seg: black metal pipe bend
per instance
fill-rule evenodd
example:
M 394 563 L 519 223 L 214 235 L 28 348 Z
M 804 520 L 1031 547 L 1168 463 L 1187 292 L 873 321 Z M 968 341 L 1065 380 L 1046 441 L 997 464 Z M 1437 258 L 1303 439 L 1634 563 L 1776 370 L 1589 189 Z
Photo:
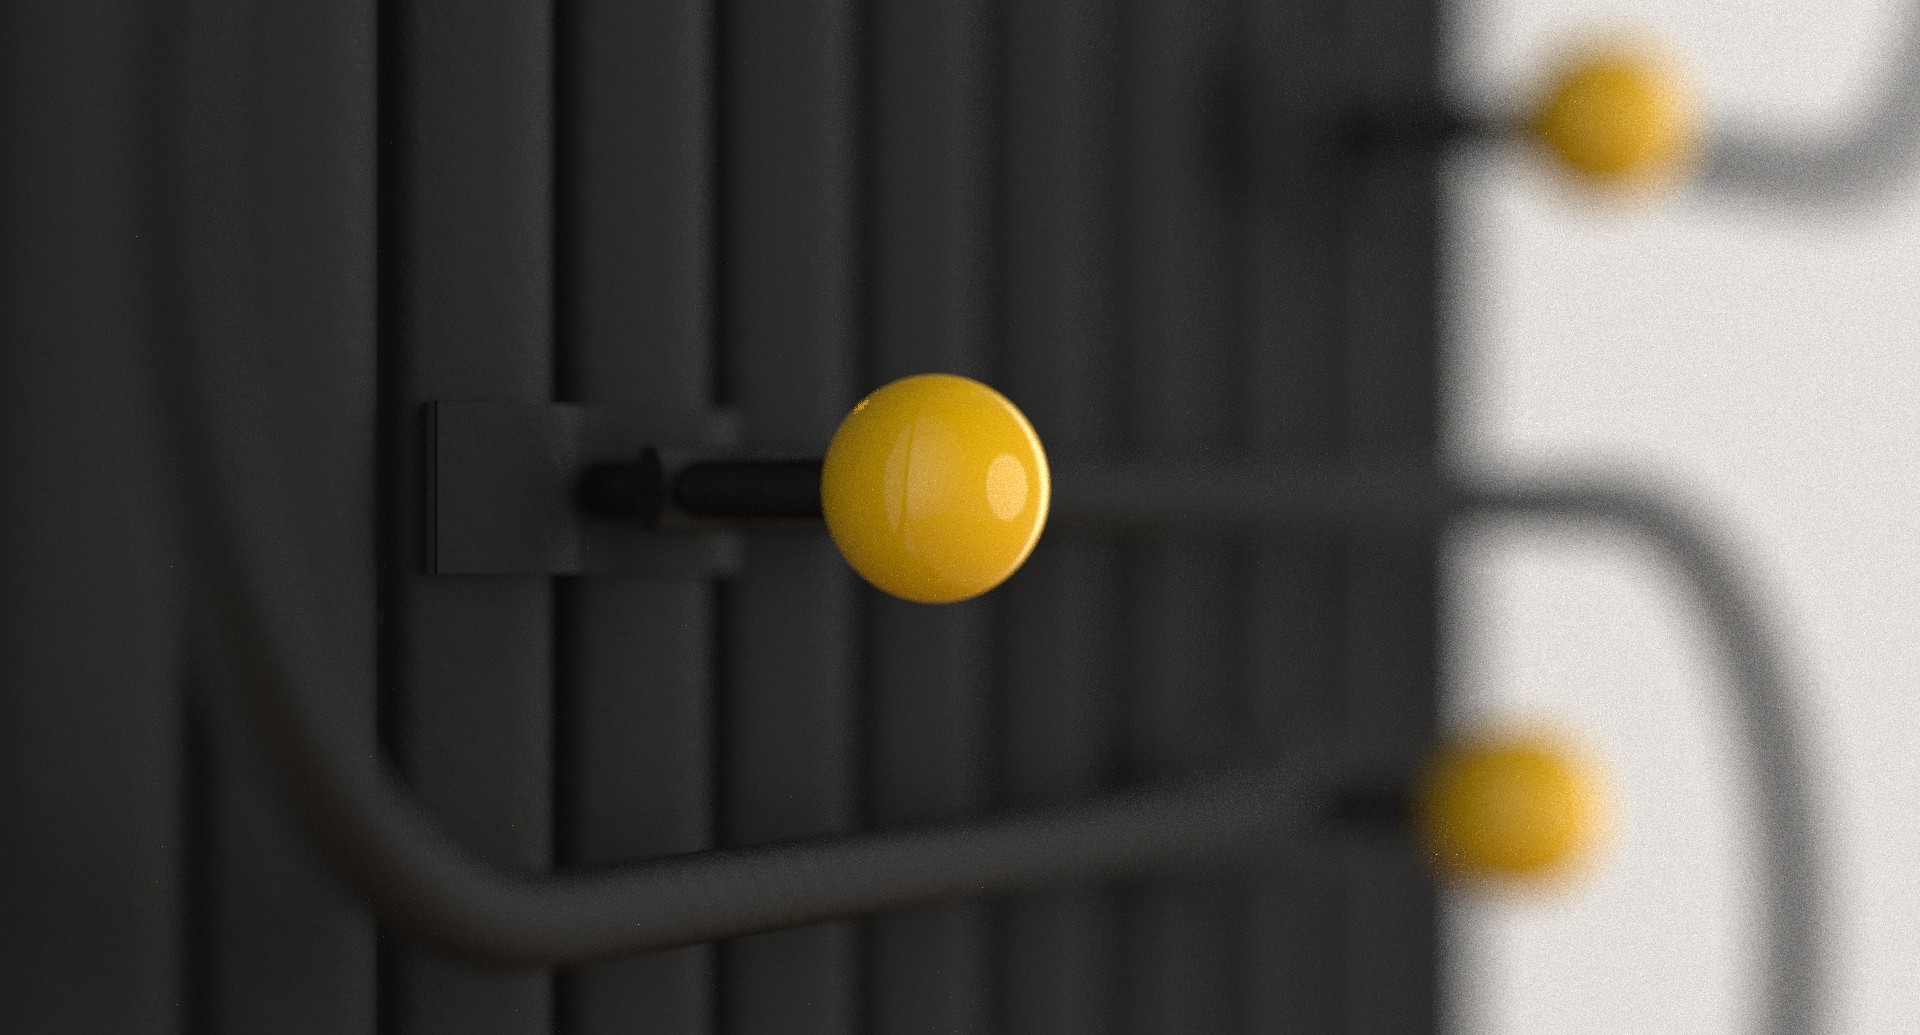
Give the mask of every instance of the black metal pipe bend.
M 1758 806 L 1762 927 L 1765 941 L 1762 1029 L 1775 1035 L 1803 1035 L 1820 1030 L 1825 988 L 1825 884 L 1813 811 L 1807 754 L 1783 659 L 1754 593 L 1729 552 L 1709 529 L 1669 494 L 1632 480 L 1499 483 L 1437 480 L 1431 471 L 1378 469 L 1277 478 L 1255 472 L 1174 474 L 1161 471 L 1115 471 L 1085 476 L 1055 490 L 1057 519 L 1074 525 L 1139 530 L 1165 529 L 1229 531 L 1263 526 L 1379 535 L 1432 534 L 1453 521 L 1472 517 L 1597 524 L 1637 536 L 1656 546 L 1695 598 L 1728 673 L 1736 716 L 1755 779 L 1753 792 Z
M 1900 22 L 1879 35 L 1894 41 L 1883 62 L 1884 76 L 1850 116 L 1829 120 L 1830 130 L 1822 135 L 1766 135 L 1731 127 L 1717 127 L 1707 138 L 1701 176 L 1704 186 L 1769 202 L 1813 206 L 1848 206 L 1879 198 L 1910 179 L 1920 158 L 1920 6 L 1908 1 L 1891 14 Z
M 989 894 L 1060 881 L 1137 873 L 1265 846 L 1302 831 L 1340 790 L 1334 770 L 1281 761 L 1189 782 L 1132 790 L 1058 808 L 908 829 L 674 856 L 605 869 L 548 874 L 508 873 L 462 847 L 435 823 L 376 750 L 350 739 L 316 674 L 329 672 L 326 646 L 297 593 L 304 575 L 258 503 L 272 495 L 244 490 L 212 431 L 189 412 L 174 415 L 187 432 L 181 506 L 195 570 L 202 575 L 193 633 L 195 657 L 221 705 L 243 706 L 263 728 L 318 842 L 387 922 L 440 948 L 499 963 L 563 965 L 970 895 Z M 1055 528 L 1151 532 L 1254 529 L 1430 535 L 1459 517 L 1479 515 L 1599 522 L 1639 534 L 1659 545 L 1696 593 L 1718 636 L 1760 779 L 1769 955 L 1768 1030 L 1783 1035 L 1812 1031 L 1819 971 L 1818 878 L 1803 759 L 1779 665 L 1760 615 L 1732 564 L 1696 522 L 1655 495 L 1632 486 L 1446 483 L 1428 471 L 1291 477 L 1251 469 L 1175 476 L 1156 471 L 1059 474 L 1055 490 Z

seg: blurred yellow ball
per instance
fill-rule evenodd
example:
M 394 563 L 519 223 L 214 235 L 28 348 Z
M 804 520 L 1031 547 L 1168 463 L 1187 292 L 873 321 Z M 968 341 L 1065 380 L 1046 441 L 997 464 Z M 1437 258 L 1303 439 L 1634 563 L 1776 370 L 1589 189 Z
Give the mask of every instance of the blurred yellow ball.
M 1701 127 L 1690 92 L 1674 69 L 1647 49 L 1613 46 L 1590 50 L 1570 61 L 1528 120 L 1528 133 L 1570 172 L 1594 184 L 1623 188 L 1658 186 L 1680 178 L 1694 162 L 1700 147 Z
M 829 533 L 849 564 L 871 584 L 895 596 L 922 603 L 950 603 L 976 596 L 999 585 L 1023 564 L 1042 532 L 1050 504 L 1050 473 L 1041 444 L 1025 416 L 997 391 L 972 379 L 946 374 L 923 374 L 888 383 L 859 403 L 839 427 L 826 453 L 822 477 L 822 506 Z
M 1416 814 L 1430 852 L 1439 868 L 1448 875 L 1505 879 L 1549 878 L 1565 873 L 1590 857 L 1601 838 L 1605 817 L 1604 793 L 1596 773 L 1569 746 L 1545 736 L 1512 735 L 1471 739 L 1441 748 L 1432 758 L 1416 793 Z

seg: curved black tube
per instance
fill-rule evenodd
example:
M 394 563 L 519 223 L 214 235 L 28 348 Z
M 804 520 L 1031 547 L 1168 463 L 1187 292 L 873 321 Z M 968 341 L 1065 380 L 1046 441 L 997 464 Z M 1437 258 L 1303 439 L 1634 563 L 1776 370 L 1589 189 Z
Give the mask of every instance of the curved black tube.
M 444 949 L 494 963 L 561 966 L 962 897 L 1000 893 L 1069 880 L 1131 875 L 1275 845 L 1326 812 L 1336 790 L 1304 769 L 1278 765 L 1252 767 L 1204 779 L 1115 794 L 1085 804 L 930 826 L 672 856 L 621 867 L 546 875 L 508 873 L 490 865 L 445 836 L 378 760 L 346 758 L 295 701 L 261 701 L 275 676 L 258 654 L 250 665 L 226 670 L 219 683 L 253 698 L 319 841 L 387 923 Z
M 1909 3 L 1898 13 L 1905 23 L 1894 30 L 1897 35 L 1884 82 L 1853 122 L 1840 121 L 1841 131 L 1825 137 L 1796 140 L 1720 130 L 1709 137 L 1701 179 L 1707 187 L 1752 195 L 1764 201 L 1818 205 L 1851 203 L 1888 188 L 1910 174 L 1920 156 L 1920 12 Z
M 1277 763 L 1200 781 L 1128 792 L 1051 810 L 904 830 L 676 856 L 609 869 L 548 875 L 505 872 L 463 848 L 434 824 L 376 751 L 355 746 L 316 678 L 329 670 L 326 645 L 298 594 L 305 574 L 284 547 L 272 494 L 248 490 L 247 453 L 224 441 L 212 407 L 198 407 L 197 373 L 190 362 L 170 367 L 169 419 L 181 468 L 179 514 L 196 583 L 193 649 L 207 681 L 223 702 L 246 707 L 258 719 L 320 844 L 385 919 L 412 935 L 458 953 L 498 962 L 560 965 L 1054 881 L 1138 872 L 1257 846 L 1299 829 L 1341 789 L 1320 772 Z M 1146 530 L 1271 527 L 1349 534 L 1362 529 L 1430 534 L 1455 516 L 1480 513 L 1601 521 L 1640 532 L 1663 546 L 1702 599 L 1735 674 L 1743 716 L 1759 761 L 1764 801 L 1773 1032 L 1811 1031 L 1818 970 L 1817 883 L 1800 745 L 1794 735 L 1778 663 L 1738 575 L 1709 538 L 1679 511 L 1630 486 L 1450 486 L 1425 473 L 1282 478 L 1258 470 L 1185 476 L 1118 472 L 1058 477 L 1053 511 L 1058 525 Z
M 1783 665 L 1752 593 L 1724 548 L 1704 526 L 1663 494 L 1630 482 L 1488 483 L 1438 481 L 1432 473 L 1415 469 L 1294 476 L 1213 473 L 1113 472 L 1056 481 L 1053 516 L 1056 522 L 1131 531 L 1279 526 L 1337 534 L 1429 534 L 1456 518 L 1485 517 L 1594 523 L 1639 535 L 1658 547 L 1697 599 L 1730 674 L 1735 707 L 1757 779 L 1766 961 L 1767 1030 L 1778 1035 L 1814 1032 L 1823 1007 L 1824 889 L 1810 794 L 1809 767 Z
M 221 443 L 217 423 L 188 406 L 172 415 L 181 441 L 183 532 L 195 576 L 191 649 L 200 679 L 218 707 L 245 709 L 261 729 L 320 845 L 385 920 L 417 938 L 470 957 L 508 964 L 569 965 L 625 953 L 672 947 L 967 895 L 990 894 L 1065 880 L 1140 873 L 1270 844 L 1334 806 L 1342 788 L 1298 764 L 1269 764 L 1186 782 L 1109 795 L 1085 804 L 941 825 L 666 857 L 621 867 L 549 874 L 514 873 L 494 866 L 446 835 L 377 752 L 356 742 L 317 675 L 337 670 L 299 592 L 308 580 L 275 530 L 272 493 L 245 491 L 237 472 L 246 461 Z M 176 394 L 191 398 L 193 374 L 176 371 Z

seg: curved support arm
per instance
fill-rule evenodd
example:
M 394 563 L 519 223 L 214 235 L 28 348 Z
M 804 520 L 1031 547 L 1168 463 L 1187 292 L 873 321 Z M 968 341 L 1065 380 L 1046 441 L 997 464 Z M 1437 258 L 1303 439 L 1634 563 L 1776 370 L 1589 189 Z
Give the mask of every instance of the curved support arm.
M 315 704 L 318 688 L 302 684 L 298 660 L 311 657 L 294 640 L 215 635 L 215 625 L 237 628 L 247 617 L 227 610 L 200 628 L 201 640 L 232 661 L 203 671 L 260 719 L 318 841 L 386 922 L 444 949 L 496 963 L 561 966 L 962 897 L 994 894 L 1065 881 L 1141 874 L 1276 845 L 1328 812 L 1340 789 L 1303 767 L 1273 764 L 1111 795 L 1083 804 L 938 825 L 672 856 L 624 866 L 546 875 L 509 872 L 493 866 L 448 837 L 379 758 L 346 748 L 350 741 Z
M 267 493 L 248 492 L 211 422 L 195 418 L 191 371 L 181 371 L 173 396 L 190 404 L 171 414 L 182 461 L 182 517 L 197 586 L 194 635 L 196 658 L 220 700 L 247 707 L 261 724 L 320 845 L 388 922 L 444 949 L 499 962 L 560 965 L 1053 881 L 1134 873 L 1266 844 L 1302 828 L 1340 789 L 1314 770 L 1272 764 L 1197 782 L 1126 792 L 1051 810 L 904 830 L 676 856 L 607 869 L 546 875 L 504 872 L 458 844 L 433 823 L 374 748 L 356 743 L 320 683 L 331 670 L 324 638 L 297 595 L 304 575 L 283 545 Z M 1817 882 L 1802 758 L 1780 672 L 1757 611 L 1729 561 L 1687 516 L 1641 490 L 1583 486 L 1461 486 L 1442 483 L 1430 472 L 1284 479 L 1256 470 L 1190 476 L 1116 472 L 1059 477 L 1054 504 L 1057 524 L 1126 529 L 1267 528 L 1432 532 L 1456 516 L 1481 513 L 1600 521 L 1638 531 L 1663 546 L 1700 597 L 1732 669 L 1763 789 L 1773 1032 L 1810 1031 L 1818 971 Z
M 1730 675 L 1735 707 L 1757 783 L 1766 959 L 1767 1031 L 1782 1035 L 1815 1031 L 1822 1004 L 1824 889 L 1810 795 L 1809 769 L 1783 664 L 1753 593 L 1718 539 L 1688 512 L 1659 493 L 1629 482 L 1485 483 L 1436 481 L 1431 472 L 1418 469 L 1293 477 L 1113 472 L 1057 482 L 1054 521 L 1124 530 L 1273 527 L 1316 528 L 1328 533 L 1425 534 L 1456 518 L 1482 517 L 1588 522 L 1636 534 L 1658 547 L 1697 600 Z
M 1857 119 L 1842 132 L 1823 139 L 1791 140 L 1721 130 L 1708 137 L 1701 183 L 1712 189 L 1749 194 L 1771 202 L 1819 205 L 1852 202 L 1892 186 L 1911 173 L 1920 158 L 1920 10 L 1903 10 L 1899 35 L 1890 60 L 1888 78 Z
M 308 581 L 277 535 L 270 493 L 241 491 L 236 461 L 222 463 L 215 430 L 189 418 L 180 507 L 195 574 L 192 649 L 200 680 L 219 707 L 243 710 L 261 728 L 319 845 L 383 918 L 404 932 L 453 952 L 502 964 L 570 965 L 625 953 L 667 948 L 969 895 L 990 894 L 1070 880 L 1134 875 L 1270 845 L 1304 829 L 1338 803 L 1342 789 L 1321 772 L 1296 764 L 1263 765 L 1196 780 L 1116 793 L 1082 804 L 931 826 L 673 856 L 618 867 L 548 874 L 514 872 L 497 867 L 447 835 L 388 764 L 332 702 L 325 674 L 339 671 L 300 591 Z

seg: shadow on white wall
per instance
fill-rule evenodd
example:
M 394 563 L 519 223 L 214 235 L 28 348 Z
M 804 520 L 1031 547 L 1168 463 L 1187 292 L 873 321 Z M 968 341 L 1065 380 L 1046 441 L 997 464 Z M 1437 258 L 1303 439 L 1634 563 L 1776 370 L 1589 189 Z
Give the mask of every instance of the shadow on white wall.
M 1533 472 L 1584 459 L 1631 461 L 1690 485 L 1734 534 L 1779 612 L 1806 693 L 1835 874 L 1835 1033 L 1920 1031 L 1920 885 L 1911 875 L 1920 848 L 1920 542 L 1920 179 L 1909 177 L 1885 198 L 1838 212 L 1793 211 L 1699 194 L 1650 205 L 1598 206 L 1519 153 L 1460 154 L 1450 182 L 1449 449 L 1459 467 Z M 1449 680 L 1458 719 L 1517 712 L 1565 719 L 1607 756 L 1624 813 L 1612 854 L 1588 883 L 1562 898 L 1457 899 L 1450 912 L 1452 1029 L 1458 1033 L 1696 1035 L 1752 1031 L 1754 981 L 1747 804 L 1719 681 L 1692 617 L 1655 567 L 1627 547 L 1571 537 L 1500 535 L 1464 540 L 1455 551 Z M 1648 0 L 1611 4 L 1485 0 L 1453 6 L 1448 39 L 1455 97 L 1472 106 L 1499 107 L 1583 27 L 1635 25 L 1664 38 L 1692 69 L 1714 117 L 1767 131 L 1819 132 L 1874 89 L 1904 9 L 1888 0 Z

